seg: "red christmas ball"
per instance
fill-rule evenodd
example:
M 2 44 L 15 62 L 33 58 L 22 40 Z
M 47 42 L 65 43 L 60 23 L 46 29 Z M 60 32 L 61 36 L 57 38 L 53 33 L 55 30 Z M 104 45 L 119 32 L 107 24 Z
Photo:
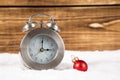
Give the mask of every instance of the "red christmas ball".
M 85 61 L 81 60 L 75 60 L 74 63 L 73 68 L 81 71 L 87 71 L 88 67 L 87 63 Z
M 80 61 L 78 57 L 71 56 L 72 58 L 72 62 L 74 63 L 73 68 L 80 71 L 87 71 L 88 67 L 87 63 L 85 61 L 81 60 Z

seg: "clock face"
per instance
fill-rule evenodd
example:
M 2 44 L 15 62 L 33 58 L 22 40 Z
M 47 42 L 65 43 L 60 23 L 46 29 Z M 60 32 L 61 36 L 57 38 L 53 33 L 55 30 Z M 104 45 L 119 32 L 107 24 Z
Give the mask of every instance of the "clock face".
M 42 64 L 46 64 L 52 61 L 53 61 L 57 54 L 58 48 L 58 46 L 56 42 L 50 37 L 46 35 L 42 35 L 38 34 L 39 35 L 34 36 L 30 41 L 27 48 L 28 54 L 30 57 L 32 61 Z

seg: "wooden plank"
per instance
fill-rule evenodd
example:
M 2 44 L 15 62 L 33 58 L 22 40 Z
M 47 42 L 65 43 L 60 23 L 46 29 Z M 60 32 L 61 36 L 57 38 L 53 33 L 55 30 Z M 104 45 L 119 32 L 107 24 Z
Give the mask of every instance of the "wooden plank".
M 0 8 L 0 48 L 0 52 L 12 52 L 10 53 L 16 52 L 16 54 L 19 50 L 19 48 L 20 42 L 22 38 L 26 33 L 22 33 L 21 31 L 25 23 L 28 19 L 30 15 L 37 13 L 42 13 L 52 15 L 54 16 L 56 20 L 62 31 L 60 33 L 65 43 L 66 50 L 108 50 L 115 50 L 120 49 L 120 20 L 120 6 L 102 6 L 100 7 L 72 7 L 70 8 L 66 7 L 62 8 L 58 7 L 54 8 L 4 8 Z M 98 23 L 102 24 L 109 23 L 102 28 L 92 28 L 88 26 L 91 24 L 94 23 Z M 33 21 L 39 21 L 39 20 L 41 17 L 38 18 L 34 18 Z M 48 21 L 48 19 L 42 17 L 45 21 Z
M 110 4 L 120 4 L 120 0 L 33 0 L 35 1 L 31 0 L 9 0 L 11 1 L 7 0 L 0 0 L 0 6 L 63 6 L 78 5 L 99 5 L 103 4 L 101 5 L 107 4 L 105 5 Z

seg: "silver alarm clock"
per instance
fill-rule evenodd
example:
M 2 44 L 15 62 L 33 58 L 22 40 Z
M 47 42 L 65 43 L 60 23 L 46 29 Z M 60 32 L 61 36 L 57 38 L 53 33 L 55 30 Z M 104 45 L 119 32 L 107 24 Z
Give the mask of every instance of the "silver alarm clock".
M 30 17 L 28 21 L 27 21 L 25 26 L 23 28 L 23 32 L 28 31 L 29 29 L 29 31 L 23 38 L 20 45 L 20 52 L 22 60 L 25 66 L 32 69 L 42 70 L 43 69 L 50 69 L 56 67 L 62 60 L 64 56 L 64 49 L 65 51 L 64 43 L 62 39 L 58 33 L 56 32 L 60 31 L 58 25 L 57 27 L 57 23 L 54 20 L 52 16 L 45 14 L 35 14 L 31 16 Z M 32 22 L 32 18 L 38 16 L 45 16 L 50 18 L 51 20 L 51 22 L 46 23 L 46 26 L 44 26 L 44 23 L 41 19 L 40 22 L 40 27 L 38 28 L 36 28 L 36 22 Z

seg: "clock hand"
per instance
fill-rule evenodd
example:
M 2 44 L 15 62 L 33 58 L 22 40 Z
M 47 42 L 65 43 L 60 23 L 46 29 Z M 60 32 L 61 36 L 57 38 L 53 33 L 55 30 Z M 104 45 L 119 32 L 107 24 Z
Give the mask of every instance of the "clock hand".
M 41 42 L 42 44 L 42 49 L 43 47 L 43 37 Z
M 49 51 L 54 49 L 44 49 L 44 51 Z
M 38 55 L 40 52 L 41 51 L 37 52 L 34 56 Z

